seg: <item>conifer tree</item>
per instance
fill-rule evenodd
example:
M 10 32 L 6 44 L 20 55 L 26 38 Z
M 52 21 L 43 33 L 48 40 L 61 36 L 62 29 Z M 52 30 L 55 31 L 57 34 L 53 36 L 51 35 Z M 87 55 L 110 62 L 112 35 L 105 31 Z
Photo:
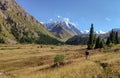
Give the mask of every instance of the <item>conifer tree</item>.
M 113 43 L 117 43 L 116 42 L 115 32 L 112 30 L 111 34 L 110 32 L 110 37 L 109 37 L 111 42 Z
M 116 44 L 119 44 L 119 41 L 118 32 L 115 33 L 116 39 Z
M 96 40 L 94 39 L 96 39 L 94 33 L 94 28 L 92 23 L 91 25 L 89 37 L 88 44 L 88 49 L 94 49 Z
M 104 48 L 105 47 L 105 43 L 103 39 L 101 39 L 101 41 L 99 45 L 100 45 L 99 48 Z
M 95 46 L 96 50 L 98 48 L 104 48 L 105 47 L 105 43 L 103 39 L 100 38 L 102 37 L 98 37 L 96 40 L 96 45 Z
M 106 45 L 109 45 L 111 42 L 110 37 L 108 37 L 106 43 Z
M 99 36 L 96 40 L 96 43 L 95 48 L 100 48 L 101 38 Z
M 119 41 L 118 32 L 114 32 L 112 29 L 112 31 L 107 39 L 106 43 L 107 45 L 114 44 L 119 44 Z

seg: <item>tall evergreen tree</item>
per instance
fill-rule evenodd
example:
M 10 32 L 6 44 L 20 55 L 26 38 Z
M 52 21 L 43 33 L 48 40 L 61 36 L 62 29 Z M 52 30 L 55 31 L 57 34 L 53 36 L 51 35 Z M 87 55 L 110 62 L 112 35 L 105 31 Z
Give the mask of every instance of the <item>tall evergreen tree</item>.
M 100 48 L 101 38 L 99 36 L 96 40 L 96 43 L 95 48 Z
M 119 44 L 119 41 L 118 32 L 115 33 L 116 39 L 116 44 Z
M 95 45 L 95 41 L 96 43 L 95 38 L 96 40 L 94 33 L 94 28 L 92 23 L 91 25 L 89 37 L 88 44 L 88 49 L 94 49 Z
M 109 45 L 111 42 L 110 37 L 108 37 L 106 43 L 106 45 Z
M 114 36 L 116 36 L 114 31 L 112 30 L 111 34 L 110 32 L 110 37 L 109 37 L 111 42 L 114 43 L 116 43 L 116 37 Z

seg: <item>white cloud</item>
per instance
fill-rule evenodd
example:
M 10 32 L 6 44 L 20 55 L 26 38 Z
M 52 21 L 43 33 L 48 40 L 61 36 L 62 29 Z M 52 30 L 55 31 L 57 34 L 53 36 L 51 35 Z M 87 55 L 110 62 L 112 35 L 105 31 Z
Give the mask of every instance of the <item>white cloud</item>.
M 58 15 L 57 18 L 61 18 L 62 17 Z
M 104 19 L 107 21 L 111 21 L 111 19 L 107 17 Z
M 49 21 L 53 21 L 52 17 L 50 20 L 49 18 Z

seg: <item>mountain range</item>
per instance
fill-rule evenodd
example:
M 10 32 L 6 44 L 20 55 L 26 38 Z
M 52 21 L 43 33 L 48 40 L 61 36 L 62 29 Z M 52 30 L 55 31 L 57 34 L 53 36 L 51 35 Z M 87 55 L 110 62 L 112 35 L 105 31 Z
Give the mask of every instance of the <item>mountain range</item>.
M 65 41 L 70 38 L 77 35 L 84 34 L 89 34 L 89 30 L 82 31 L 82 30 L 77 29 L 75 25 L 69 21 L 67 20 L 64 20 L 60 21 L 47 23 L 43 23 L 43 24 L 46 28 L 47 30 L 48 28 L 48 32 L 49 30 L 52 34 L 61 39 L 64 41 Z M 100 30 L 101 31 L 95 31 L 95 34 L 104 34 L 107 32 L 104 32 Z

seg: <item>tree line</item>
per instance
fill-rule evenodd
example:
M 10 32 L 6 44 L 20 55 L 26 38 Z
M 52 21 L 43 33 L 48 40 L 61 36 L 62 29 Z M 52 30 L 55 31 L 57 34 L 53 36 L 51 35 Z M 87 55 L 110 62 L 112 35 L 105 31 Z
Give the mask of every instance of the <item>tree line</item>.
M 118 36 L 118 32 L 116 32 L 112 30 L 112 33 L 111 31 L 106 41 L 99 36 L 97 38 L 96 35 L 94 33 L 94 27 L 92 23 L 91 25 L 90 32 L 88 41 L 87 46 L 88 46 L 87 49 L 91 49 L 104 48 L 106 46 L 111 46 L 115 44 L 119 44 L 120 42 L 120 40 Z

